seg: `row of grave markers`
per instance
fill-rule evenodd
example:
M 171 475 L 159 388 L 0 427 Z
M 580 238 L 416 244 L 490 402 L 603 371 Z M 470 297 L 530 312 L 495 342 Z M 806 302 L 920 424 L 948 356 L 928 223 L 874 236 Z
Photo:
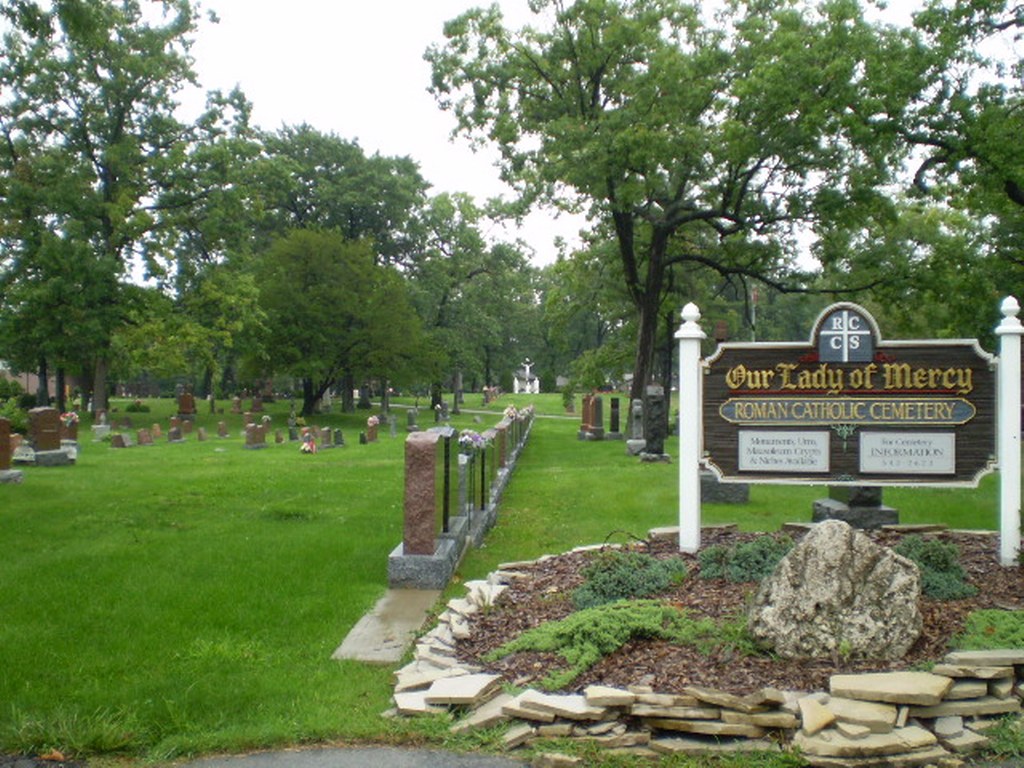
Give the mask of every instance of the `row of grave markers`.
M 441 589 L 446 586 L 467 546 L 480 546 L 486 533 L 496 522 L 498 504 L 505 485 L 532 428 L 535 413 L 532 407 L 517 411 L 511 409 L 497 425 L 480 433 L 481 443 L 474 447 L 460 446 L 460 433 L 447 425 L 409 433 L 405 445 L 404 503 L 403 540 L 388 557 L 388 586 L 397 589 Z

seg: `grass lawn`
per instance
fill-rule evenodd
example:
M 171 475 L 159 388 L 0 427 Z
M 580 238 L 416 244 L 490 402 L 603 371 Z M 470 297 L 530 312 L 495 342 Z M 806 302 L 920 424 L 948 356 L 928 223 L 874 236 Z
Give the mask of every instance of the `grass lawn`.
M 446 728 L 431 720 L 387 720 L 379 716 L 390 704 L 392 669 L 329 659 L 348 631 L 386 590 L 386 556 L 401 539 L 404 416 L 395 439 L 383 425 L 378 444 L 357 442 L 367 414 L 322 416 L 311 422 L 344 430 L 348 447 L 303 456 L 295 443 L 245 451 L 240 416 L 209 414 L 201 403 L 198 423 L 214 436 L 218 419 L 227 420 L 232 437 L 144 447 L 120 450 L 92 441 L 88 421 L 81 425 L 78 465 L 64 468 L 25 468 L 23 484 L 0 486 L 0 713 L 0 752 L 39 752 L 52 748 L 83 755 L 123 754 L 157 761 L 209 751 L 234 751 L 316 741 L 439 742 Z M 462 580 L 483 577 L 500 562 L 530 558 L 584 544 L 644 536 L 649 528 L 677 524 L 678 467 L 627 459 L 621 442 L 579 442 L 576 418 L 539 418 L 504 498 L 497 525 L 483 548 L 468 552 L 456 576 Z M 959 527 L 996 528 L 997 483 L 990 476 L 978 490 L 890 490 L 885 501 L 900 509 L 903 522 L 943 521 Z M 704 523 L 737 522 L 748 530 L 773 530 L 787 520 L 808 520 L 820 488 L 754 486 L 749 506 L 706 506 Z M 452 419 L 455 427 L 489 427 L 508 403 L 537 402 L 539 414 L 561 414 L 560 395 L 504 397 L 484 415 L 466 413 Z M 131 414 L 136 426 L 166 425 L 174 403 L 163 399 L 147 414 Z M 286 428 L 287 403 L 268 404 L 273 427 Z M 479 406 L 479 396 L 472 395 L 466 408 Z M 424 411 L 421 426 L 434 419 Z

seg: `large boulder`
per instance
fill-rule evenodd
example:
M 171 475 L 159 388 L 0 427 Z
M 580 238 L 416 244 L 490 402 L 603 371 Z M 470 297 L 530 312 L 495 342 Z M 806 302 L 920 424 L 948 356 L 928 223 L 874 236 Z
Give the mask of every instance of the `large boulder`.
M 784 558 L 770 577 L 764 580 L 749 614 L 748 627 L 758 641 L 784 658 L 842 657 L 899 659 L 906 653 L 920 635 L 923 621 L 918 606 L 921 576 L 915 563 L 874 542 L 841 520 L 818 523 Z

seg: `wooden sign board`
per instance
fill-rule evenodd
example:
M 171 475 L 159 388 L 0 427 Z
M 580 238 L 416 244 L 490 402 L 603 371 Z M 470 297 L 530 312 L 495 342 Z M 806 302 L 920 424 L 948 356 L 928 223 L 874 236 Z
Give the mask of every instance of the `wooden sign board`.
M 808 343 L 728 343 L 720 345 L 714 356 L 705 361 L 703 413 L 704 427 L 704 463 L 726 481 L 819 484 L 975 486 L 982 475 L 994 469 L 996 448 L 996 381 L 993 358 L 973 340 L 883 342 L 874 319 L 860 306 L 842 302 L 828 307 L 817 319 Z

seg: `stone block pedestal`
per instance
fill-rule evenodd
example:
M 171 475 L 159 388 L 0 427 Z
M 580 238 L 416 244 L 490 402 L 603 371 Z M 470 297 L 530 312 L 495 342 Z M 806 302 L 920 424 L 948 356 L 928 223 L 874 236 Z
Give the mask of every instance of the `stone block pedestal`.
M 899 517 L 898 510 L 879 503 L 875 506 L 850 505 L 838 499 L 828 498 L 816 500 L 813 504 L 812 521 L 817 523 L 827 520 L 840 520 L 847 523 L 855 528 L 864 529 L 878 528 L 887 525 L 894 525 L 899 523 Z

